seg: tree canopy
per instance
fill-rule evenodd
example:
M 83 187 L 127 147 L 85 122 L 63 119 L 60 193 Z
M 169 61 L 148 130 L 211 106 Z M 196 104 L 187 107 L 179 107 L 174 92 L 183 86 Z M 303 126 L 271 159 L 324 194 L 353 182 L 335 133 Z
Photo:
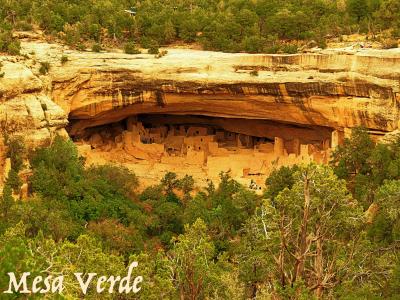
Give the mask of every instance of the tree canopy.
M 73 272 L 92 272 L 108 274 L 124 274 L 131 261 L 139 261 L 139 266 L 134 273 L 145 277 L 139 299 L 315 299 L 333 298 L 354 299 L 396 298 L 398 294 L 400 262 L 399 253 L 400 220 L 399 205 L 400 184 L 397 171 L 398 141 L 387 144 L 372 143 L 365 129 L 355 129 L 352 136 L 334 153 L 331 167 L 314 164 L 281 168 L 273 171 L 267 180 L 264 194 L 259 196 L 231 178 L 228 173 L 221 173 L 218 185 L 212 182 L 204 189 L 194 192 L 195 181 L 189 176 L 179 177 L 174 173 L 166 173 L 160 183 L 138 192 L 138 178 L 126 168 L 114 165 L 88 166 L 78 153 L 74 144 L 59 137 L 48 147 L 38 148 L 34 153 L 28 153 L 16 142 L 10 143 L 10 154 L 18 167 L 28 156 L 33 173 L 29 179 L 31 190 L 29 199 L 23 202 L 14 200 L 11 186 L 6 183 L 0 203 L 0 289 L 7 289 L 7 272 L 28 270 L 33 274 L 64 274 L 66 279 L 65 297 L 82 298 L 81 291 L 72 277 Z M 85 297 L 89 299 L 99 299 L 92 288 Z M 358 186 L 366 185 L 362 175 L 369 178 L 368 187 L 359 192 Z
M 326 37 L 362 32 L 374 35 L 381 30 L 389 30 L 394 38 L 400 34 L 400 6 L 396 0 L 360 0 L 332 1 L 312 0 L 306 1 L 292 0 L 288 1 L 278 0 L 234 1 L 199 0 L 189 1 L 176 0 L 162 1 L 158 0 L 146 1 L 115 0 L 103 1 L 77 1 L 63 0 L 31 1 L 1 0 L 0 8 L 0 50 L 14 54 L 18 53 L 20 47 L 18 41 L 13 40 L 11 30 L 29 30 L 36 26 L 42 28 L 46 33 L 60 38 L 70 45 L 79 48 L 86 43 L 90 43 L 98 50 L 101 44 L 122 44 L 135 42 L 146 48 L 155 49 L 156 45 L 166 45 L 179 41 L 187 43 L 197 42 L 207 49 L 230 52 L 244 51 L 272 53 L 278 51 L 289 52 L 296 51 L 296 43 L 292 44 L 288 40 L 315 40 L 322 46 Z M 125 11 L 134 5 L 137 13 L 133 16 Z M 127 52 L 136 53 L 135 47 L 129 47 Z

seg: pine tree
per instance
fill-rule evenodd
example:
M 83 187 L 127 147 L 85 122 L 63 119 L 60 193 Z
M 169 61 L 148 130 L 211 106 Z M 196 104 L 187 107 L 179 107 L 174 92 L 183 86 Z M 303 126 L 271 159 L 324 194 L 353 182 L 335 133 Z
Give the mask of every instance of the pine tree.
M 2 198 L 1 196 L 0 199 L 0 209 L 1 215 L 5 218 L 7 217 L 10 211 L 10 210 L 14 203 L 14 199 L 12 195 L 12 188 L 8 185 L 7 184 L 4 186 Z

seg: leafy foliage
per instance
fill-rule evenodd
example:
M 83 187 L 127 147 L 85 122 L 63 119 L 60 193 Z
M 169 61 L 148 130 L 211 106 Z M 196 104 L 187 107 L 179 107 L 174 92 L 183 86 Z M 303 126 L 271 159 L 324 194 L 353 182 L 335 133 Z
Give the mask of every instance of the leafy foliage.
M 376 191 L 383 183 L 386 180 L 400 179 L 400 158 L 399 154 L 400 146 L 400 139 L 398 138 L 391 142 L 386 144 L 374 144 L 365 129 L 361 128 L 355 128 L 352 132 L 351 137 L 345 140 L 343 145 L 338 147 L 333 154 L 332 164 L 336 173 L 339 177 L 347 180 L 349 189 L 353 192 L 354 196 L 361 201 L 366 209 L 372 203 Z
M 137 49 L 135 43 L 131 42 L 129 42 L 125 44 L 124 48 L 124 52 L 127 54 L 139 54 L 141 53 L 140 50 Z
M 400 143 L 396 140 L 388 144 L 373 144 L 364 130 L 358 129 L 334 155 L 335 163 L 333 167 L 312 164 L 303 166 L 284 167 L 274 170 L 266 181 L 266 191 L 261 197 L 232 179 L 228 173 L 221 173 L 218 186 L 210 181 L 205 189 L 195 192 L 195 182 L 191 176 L 178 177 L 174 172 L 166 173 L 160 184 L 148 187 L 138 193 L 139 180 L 129 169 L 116 165 L 87 166 L 72 142 L 57 136 L 48 147 L 41 147 L 29 155 L 33 174 L 29 178 L 31 196 L 27 202 L 13 201 L 11 182 L 5 185 L 0 202 L 0 289 L 6 288 L 8 280 L 3 274 L 28 270 L 34 275 L 65 275 L 65 298 L 83 298 L 80 289 L 73 277 L 74 272 L 94 272 L 107 275 L 125 273 L 130 262 L 138 261 L 139 265 L 133 274 L 144 276 L 139 299 L 312 299 L 317 298 L 364 299 L 397 298 L 399 282 L 399 242 L 400 231 L 398 155 Z M 15 166 L 23 166 L 25 149 L 15 142 L 8 145 Z M 369 185 L 359 202 L 355 187 L 362 182 Z M 91 288 L 85 298 L 98 300 L 98 294 Z M 378 209 L 363 207 L 365 199 L 370 199 Z M 361 181 L 361 175 L 368 176 L 369 182 Z M 353 188 L 350 193 L 346 186 Z
M 390 29 L 394 38 L 400 31 L 400 8 L 397 0 L 360 0 L 330 1 L 312 0 L 305 2 L 296 0 L 220 1 L 209 0 L 183 1 L 179 0 L 165 1 L 141 1 L 140 5 L 128 0 L 92 1 L 81 2 L 64 0 L 56 1 L 9 1 L 1 0 L 0 8 L 0 51 L 18 54 L 20 45 L 12 36 L 12 29 L 28 30 L 37 24 L 49 34 L 63 38 L 67 44 L 81 49 L 84 44 L 98 44 L 123 45 L 130 41 L 138 42 L 145 48 L 150 49 L 149 53 L 157 54 L 158 45 L 164 45 L 180 41 L 188 43 L 197 42 L 207 49 L 231 52 L 243 51 L 272 53 L 279 51 L 286 53 L 295 53 L 298 45 L 288 44 L 276 45 L 277 40 L 315 40 L 323 47 L 326 35 L 335 36 L 357 32 L 374 34 L 382 30 Z M 124 11 L 135 4 L 137 12 L 134 17 Z M 127 53 L 137 53 L 128 49 Z
M 0 52 L 4 52 L 9 54 L 12 55 L 19 55 L 20 53 L 20 42 L 12 36 L 12 26 L 9 24 L 0 22 Z
M 92 45 L 92 51 L 94 52 L 98 52 L 102 51 L 102 48 L 100 44 L 96 43 Z
M 40 74 L 44 75 L 48 73 L 50 70 L 51 66 L 49 62 L 40 62 L 40 66 L 39 70 Z

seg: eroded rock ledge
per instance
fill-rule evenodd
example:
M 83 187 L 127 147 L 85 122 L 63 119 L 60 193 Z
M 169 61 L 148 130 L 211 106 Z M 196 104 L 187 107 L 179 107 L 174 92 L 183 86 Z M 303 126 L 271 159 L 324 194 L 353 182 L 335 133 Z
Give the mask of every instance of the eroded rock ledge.
M 317 53 L 290 55 L 267 55 L 231 54 L 179 49 L 170 49 L 166 56 L 159 58 L 147 54 L 131 55 L 120 53 L 97 53 L 72 51 L 59 45 L 28 41 L 21 44 L 27 59 L 3 57 L 5 76 L 0 79 L 0 119 L 7 130 L 25 135 L 34 145 L 62 131 L 69 124 L 67 128 L 69 135 L 81 143 L 92 143 L 100 133 L 108 137 L 99 150 L 103 154 L 92 156 L 95 163 L 100 159 L 111 160 L 110 154 L 132 152 L 131 137 L 121 145 L 122 137 L 130 136 L 125 123 L 133 117 L 138 117 L 150 126 L 142 132 L 151 132 L 168 124 L 168 136 L 173 130 L 173 126 L 184 126 L 188 136 L 188 127 L 211 128 L 212 136 L 219 130 L 223 130 L 226 136 L 235 135 L 237 148 L 244 147 L 247 158 L 243 158 L 243 166 L 255 159 L 268 156 L 271 146 L 276 148 L 270 160 L 275 162 L 275 151 L 285 156 L 292 154 L 292 161 L 313 160 L 317 155 L 322 163 L 329 159 L 329 148 L 339 142 L 350 128 L 361 125 L 369 129 L 372 134 L 381 135 L 398 129 L 400 91 L 400 50 L 364 50 L 360 51 L 328 50 Z M 232 152 L 226 158 L 207 152 L 198 178 L 210 176 L 210 164 L 216 159 L 216 165 L 221 165 L 224 160 L 230 165 Z M 145 166 L 143 174 L 158 168 L 165 170 L 170 169 L 173 159 L 169 159 L 169 154 L 160 150 L 161 156 Z M 49 62 L 51 66 L 49 74 L 39 75 L 40 62 Z M 120 162 L 136 163 L 138 158 L 128 153 L 132 158 L 116 155 Z M 224 141 L 211 136 L 211 143 L 219 142 L 218 147 L 223 147 Z M 133 147 L 146 148 L 134 137 Z M 61 56 L 68 56 L 68 61 L 62 65 Z M 262 175 L 266 176 L 269 168 L 264 165 Z M 279 151 L 274 142 L 279 141 L 283 148 Z M 110 137 L 110 132 L 114 132 L 118 128 L 118 136 Z M 258 138 L 265 139 L 266 146 L 258 143 Z M 182 162 L 177 167 L 181 172 L 184 161 L 174 159 Z M 239 140 L 250 141 L 246 147 Z M 245 174 L 244 169 L 239 169 L 236 174 Z M 167 138 L 162 136 L 160 144 Z M 184 142 L 180 149 L 188 146 Z M 188 154 L 181 149 L 182 156 Z M 218 173 L 216 168 L 211 177 Z M 215 144 L 207 145 L 207 150 Z M 164 163 L 171 160 L 170 165 Z
M 28 66 L 26 66 L 24 61 L 10 60 L 4 60 L 2 63 L 3 78 L 0 78 L 0 126 L 1 133 L 18 134 L 24 136 L 28 145 L 34 146 L 44 140 L 51 138 L 52 134 L 64 129 L 68 123 L 67 119 L 67 115 L 63 109 L 53 102 L 49 94 L 46 90 L 44 82 L 36 76 Z
M 69 113 L 69 118 L 72 122 L 70 133 L 74 136 L 86 128 L 119 121 L 133 114 L 154 113 L 183 114 L 270 120 L 295 124 L 324 126 L 341 130 L 361 125 L 373 130 L 385 132 L 397 129 L 399 91 L 400 55 L 394 53 L 387 57 L 383 56 L 384 51 L 376 51 L 349 55 L 337 53 L 305 54 L 282 56 L 214 53 L 189 50 L 170 50 L 169 54 L 160 59 L 147 55 L 127 56 L 123 54 L 89 54 L 85 58 L 80 54 L 71 53 L 72 61 L 63 69 L 53 74 L 53 99 Z

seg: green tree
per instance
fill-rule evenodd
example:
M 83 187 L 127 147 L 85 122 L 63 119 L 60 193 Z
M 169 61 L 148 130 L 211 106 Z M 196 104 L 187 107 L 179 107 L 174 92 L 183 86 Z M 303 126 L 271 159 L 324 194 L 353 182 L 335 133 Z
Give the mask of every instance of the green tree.
M 20 43 L 18 39 L 13 38 L 12 32 L 12 28 L 11 24 L 6 24 L 8 23 L 2 24 L 0 21 L 0 52 L 4 52 L 9 54 L 12 55 L 19 55 L 20 53 Z
M 10 137 L 5 140 L 7 147 L 7 157 L 9 157 L 11 161 L 11 167 L 15 172 L 19 172 L 22 169 L 23 165 L 23 160 L 26 154 L 26 150 L 24 141 L 23 137 L 19 136 L 12 136 Z
M 234 249 L 235 257 L 237 257 L 239 266 L 239 277 L 242 282 L 245 283 L 245 292 L 246 298 L 253 299 L 259 294 L 259 290 L 265 283 L 271 272 L 270 266 L 274 264 L 274 253 L 271 253 L 272 246 L 275 241 L 263 229 L 265 228 L 260 226 L 268 216 L 264 206 L 260 207 L 262 208 L 257 209 L 255 215 L 248 219 L 240 231 L 240 239 L 234 245 Z
M 135 270 L 134 276 L 143 276 L 145 279 L 141 285 L 142 289 L 139 294 L 140 299 L 158 300 L 159 299 L 176 299 L 177 293 L 173 283 L 173 277 L 174 275 L 172 271 L 174 267 L 168 257 L 162 252 L 160 251 L 152 255 L 145 253 L 141 253 L 137 255 L 131 255 L 129 259 L 132 262 L 137 261 L 139 266 Z
M 291 167 L 282 166 L 278 169 L 273 170 L 265 182 L 267 188 L 265 195 L 266 198 L 274 199 L 278 194 L 286 188 L 291 189 L 295 181 L 293 176 L 295 172 L 299 170 L 299 166 L 295 165 Z
M 210 238 L 207 234 L 207 228 L 204 222 L 200 218 L 191 226 L 185 226 L 185 234 L 179 236 L 176 240 L 170 254 L 176 274 L 176 286 L 179 292 L 181 299 L 202 299 L 206 297 L 213 284 L 215 284 L 212 280 L 212 270 L 214 266 L 213 259 L 215 252 L 215 250 Z
M 108 276 L 112 274 L 116 276 L 120 275 L 122 278 L 126 273 L 126 269 L 123 261 L 123 257 L 108 253 L 103 250 L 101 244 L 94 239 L 86 235 L 82 235 L 77 239 L 76 243 L 73 243 L 66 241 L 59 245 L 59 248 L 55 255 L 52 256 L 48 255 L 47 261 L 49 265 L 48 272 L 55 273 L 62 273 L 65 277 L 65 285 L 66 287 L 65 294 L 74 297 L 83 297 L 83 296 L 88 299 L 98 299 L 99 295 L 96 291 L 94 287 L 91 287 L 86 295 L 84 296 L 79 286 L 73 273 L 77 272 L 85 274 L 90 273 L 95 273 Z M 112 299 L 112 294 L 104 293 L 100 296 L 105 299 Z M 106 291 L 109 287 L 109 283 L 105 283 Z
M 186 175 L 181 179 L 179 180 L 178 185 L 179 187 L 182 191 L 184 195 L 183 201 L 186 203 L 191 199 L 191 197 L 190 193 L 193 191 L 195 182 L 192 176 L 190 175 Z
M 213 191 L 211 188 L 209 195 L 203 192 L 196 195 L 194 199 L 190 201 L 184 213 L 185 222 L 191 224 L 195 222 L 197 218 L 202 218 L 209 228 L 212 235 L 215 246 L 219 252 L 227 250 L 228 246 L 228 240 L 233 239 L 239 229 L 241 228 L 243 221 L 250 217 L 254 212 L 255 208 L 259 202 L 257 195 L 252 191 L 250 191 L 231 178 L 229 174 L 222 172 L 220 175 L 221 181 L 217 189 Z
M 161 181 L 161 185 L 162 185 L 166 194 L 172 194 L 174 189 L 178 187 L 179 185 L 179 181 L 177 178 L 177 174 L 172 172 L 167 172 L 164 176 Z
M 125 167 L 116 165 L 106 164 L 108 165 L 91 166 L 85 171 L 85 175 L 89 178 L 102 178 L 106 180 L 110 184 L 114 190 L 120 194 L 124 195 L 129 198 L 134 198 L 136 195 L 136 191 L 139 185 L 139 180 L 135 174 Z
M 131 42 L 127 42 L 124 46 L 124 52 L 127 54 L 139 54 L 141 53 L 140 50 L 138 50 L 135 44 L 136 43 Z
M 375 198 L 376 204 L 380 207 L 376 217 L 375 222 L 373 222 L 370 234 L 374 238 L 376 242 L 380 242 L 386 244 L 390 244 L 400 239 L 400 180 L 394 180 L 390 181 L 386 181 L 385 184 L 380 187 Z
M 14 192 L 18 194 L 22 185 L 22 182 L 18 174 L 14 169 L 10 169 L 6 182 L 6 186 L 7 185 L 12 188 Z
M 61 137 L 57 136 L 51 146 L 47 148 L 39 148 L 35 152 L 30 160 L 31 165 L 33 170 L 33 174 L 30 179 L 33 191 L 39 193 L 45 197 L 62 200 L 67 198 L 72 195 L 74 183 L 78 182 L 83 178 L 84 168 L 83 159 L 79 156 L 76 148 L 72 141 L 66 141 Z
M 349 187 L 354 191 L 357 175 L 360 179 L 363 175 L 368 175 L 371 171 L 371 167 L 368 160 L 374 148 L 374 144 L 371 139 L 366 129 L 358 127 L 352 130 L 351 137 L 345 139 L 343 145 L 339 145 L 332 154 L 332 159 L 331 163 L 334 167 L 335 173 L 339 178 L 349 179 Z
M 38 258 L 34 256 L 34 252 L 32 252 L 29 245 L 29 241 L 25 236 L 25 228 L 24 223 L 20 222 L 13 227 L 8 229 L 0 238 L 0 288 L 2 292 L 7 290 L 9 286 L 9 278 L 7 274 L 9 272 L 13 272 L 16 274 L 21 274 L 28 271 L 34 276 L 38 276 L 43 269 L 43 267 Z M 18 294 L 12 294 L 8 299 L 18 299 Z M 28 280 L 28 286 L 32 284 L 32 276 Z
M 310 165 L 301 168 L 294 174 L 295 182 L 291 189 L 285 188 L 275 199 L 275 203 L 265 202 L 261 208 L 258 217 L 253 220 L 263 236 L 264 245 L 256 242 L 254 246 L 249 248 L 249 255 L 258 255 L 262 249 L 267 249 L 270 260 L 268 281 L 269 293 L 283 297 L 293 297 L 300 293 L 307 297 L 315 296 L 320 297 L 336 286 L 341 278 L 347 278 L 355 275 L 357 270 L 346 266 L 345 262 L 354 255 L 356 246 L 360 238 L 360 229 L 363 222 L 363 212 L 347 191 L 344 181 L 338 180 L 331 169 L 325 166 Z M 257 267 L 262 271 L 266 266 Z
M 8 185 L 6 184 L 3 189 L 3 192 L 1 197 L 0 198 L 0 207 L 1 215 L 4 219 L 8 219 L 7 218 L 11 209 L 14 204 L 14 199 L 12 195 L 12 188 Z
M 368 4 L 366 0 L 347 0 L 347 10 L 350 15 L 351 16 L 355 18 L 356 18 L 357 22 L 359 22 L 368 15 Z
M 380 23 L 381 27 L 386 28 L 392 28 L 398 33 L 400 29 L 400 23 L 399 19 L 400 15 L 400 4 L 398 1 L 394 0 L 386 0 L 382 1 L 380 6 L 378 10 L 377 10 L 375 14 L 377 18 L 377 22 Z
M 164 28 L 164 38 L 165 42 L 170 43 L 174 41 L 176 37 L 176 31 L 174 26 L 170 19 L 165 23 Z

